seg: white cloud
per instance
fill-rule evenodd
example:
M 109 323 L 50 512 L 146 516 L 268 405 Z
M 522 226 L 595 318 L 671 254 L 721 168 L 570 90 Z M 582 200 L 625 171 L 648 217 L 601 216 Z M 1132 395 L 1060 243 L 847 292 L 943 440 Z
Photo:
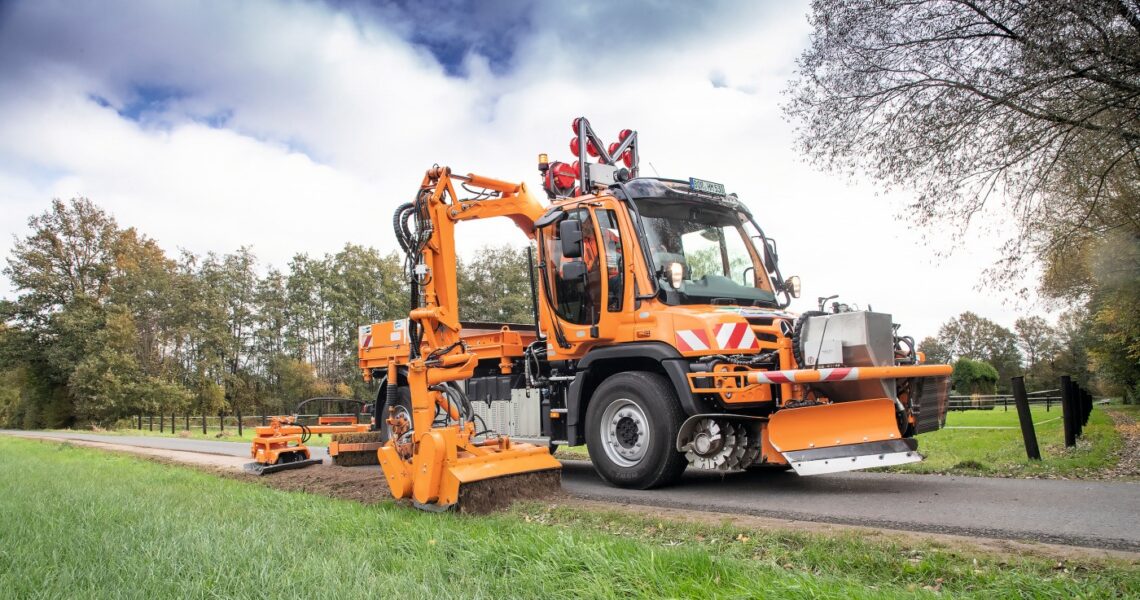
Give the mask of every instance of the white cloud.
M 411 24 L 393 12 L 338 12 L 320 4 L 291 2 L 146 3 L 117 6 L 44 2 L 16 3 L 0 28 L 0 149 L 0 234 L 21 234 L 28 216 L 43 210 L 51 196 L 85 195 L 169 248 L 226 252 L 250 244 L 264 261 L 281 266 L 295 252 L 324 253 L 349 242 L 392 248 L 390 219 L 393 208 L 411 197 L 425 169 L 436 162 L 540 188 L 534 160 L 539 151 L 566 158 L 570 118 L 585 114 L 605 136 L 627 127 L 640 130 L 644 173 L 678 177 L 696 176 L 723 182 L 747 201 L 768 233 L 779 239 L 785 273 L 805 277 L 805 309 L 819 296 L 840 292 L 845 299 L 894 313 L 916 335 L 931 334 L 946 317 L 970 309 L 1012 325 L 1013 311 L 999 304 L 1000 293 L 972 291 L 982 270 L 995 257 L 989 239 L 934 266 L 923 234 L 894 219 L 906 198 L 876 196 L 870 184 L 846 181 L 804 165 L 792 149 L 792 128 L 780 118 L 777 102 L 808 34 L 804 6 L 775 3 L 654 6 L 536 4 L 527 32 L 511 31 L 501 40 L 489 31 L 484 41 L 517 45 L 509 70 L 497 71 L 478 55 L 468 55 L 461 78 L 452 76 L 425 49 L 406 42 Z M 461 251 L 488 241 L 523 239 L 506 223 L 464 224 Z M 156 90 L 164 92 L 153 106 L 137 106 Z M 125 106 L 141 114 L 137 120 L 118 115 Z

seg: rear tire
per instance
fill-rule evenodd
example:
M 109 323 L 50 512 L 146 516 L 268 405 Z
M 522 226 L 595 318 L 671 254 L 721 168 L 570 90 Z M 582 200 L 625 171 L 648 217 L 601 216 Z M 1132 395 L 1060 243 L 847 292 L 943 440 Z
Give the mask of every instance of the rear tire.
M 679 479 L 687 465 L 686 456 L 675 449 L 675 441 L 684 417 L 677 395 L 670 381 L 661 375 L 649 372 L 631 371 L 611 376 L 598 387 L 589 402 L 586 417 L 586 438 L 588 451 L 597 472 L 611 484 L 624 488 L 647 489 L 670 484 Z

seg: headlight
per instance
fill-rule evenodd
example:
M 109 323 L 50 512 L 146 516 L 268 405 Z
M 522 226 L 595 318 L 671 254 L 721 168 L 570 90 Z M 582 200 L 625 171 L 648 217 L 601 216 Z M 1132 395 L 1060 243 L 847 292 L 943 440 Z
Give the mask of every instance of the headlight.
M 791 297 L 795 298 L 799 298 L 801 293 L 801 282 L 799 276 L 791 276 L 785 280 L 784 288 Z

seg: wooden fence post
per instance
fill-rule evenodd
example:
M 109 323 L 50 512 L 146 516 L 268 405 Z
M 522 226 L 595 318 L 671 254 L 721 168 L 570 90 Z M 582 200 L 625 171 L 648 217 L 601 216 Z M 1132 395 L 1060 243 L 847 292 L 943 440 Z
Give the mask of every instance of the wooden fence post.
M 138 419 L 138 425 L 137 429 L 141 431 L 143 428 L 143 415 L 139 412 Z
M 164 415 L 165 414 L 160 411 L 160 427 L 159 432 L 164 434 L 165 430 L 165 419 Z
M 219 427 L 221 432 L 224 432 L 224 411 L 220 411 L 219 414 Z
M 237 415 L 237 420 L 238 436 L 242 438 L 243 432 L 242 415 L 239 407 L 235 409 L 236 417 Z
M 153 431 L 153 414 L 149 415 L 148 416 L 148 429 L 149 431 Z
M 1073 415 L 1075 434 L 1078 439 L 1083 435 L 1083 426 L 1082 413 L 1083 411 L 1081 397 L 1083 393 L 1081 388 L 1076 381 L 1072 382 L 1073 391 L 1071 395 L 1073 406 Z
M 203 406 L 202 415 L 202 431 L 203 435 L 207 435 L 207 429 L 206 414 Z
M 190 416 L 189 411 L 188 409 L 185 415 L 185 425 L 184 430 L 188 432 L 189 431 L 190 423 Z
M 1060 376 L 1060 389 L 1062 396 L 1061 404 L 1062 406 L 1062 417 L 1064 433 L 1064 443 L 1066 447 L 1071 447 L 1075 446 L 1076 437 L 1074 408 L 1072 399 L 1073 391 L 1073 385 L 1069 376 Z
M 1024 442 L 1028 458 L 1034 460 L 1040 460 L 1041 458 L 1027 395 L 1024 385 L 1024 378 L 1019 376 L 1011 378 L 1011 389 L 1017 410 Z

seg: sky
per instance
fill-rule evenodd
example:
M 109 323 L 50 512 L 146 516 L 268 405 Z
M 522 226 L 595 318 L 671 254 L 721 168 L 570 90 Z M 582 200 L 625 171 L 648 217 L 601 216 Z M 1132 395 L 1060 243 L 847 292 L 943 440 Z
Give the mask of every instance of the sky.
M 638 130 L 643 174 L 716 181 L 740 196 L 779 247 L 782 273 L 801 276 L 804 294 L 791 308 L 814 309 L 816 297 L 837 294 L 845 301 L 891 313 L 909 336 L 934 335 L 943 321 L 968 309 L 1012 328 L 1015 317 L 1042 311 L 986 283 L 982 272 L 996 260 L 1000 215 L 990 221 L 995 229 L 917 230 L 905 214 L 907 191 L 884 193 L 865 178 L 832 173 L 809 164 L 794 148 L 795 124 L 784 120 L 780 107 L 797 58 L 810 39 L 807 3 L 778 1 L 696 2 L 356 1 L 0 1 L 0 259 L 8 260 L 15 238 L 28 234 L 27 219 L 48 209 L 52 198 L 85 197 L 155 240 L 168 252 L 225 253 L 249 245 L 265 267 L 284 268 L 294 254 L 321 255 L 351 243 L 395 250 L 390 220 L 395 206 L 412 199 L 425 170 L 435 163 L 504 180 L 523 181 L 541 197 L 537 154 L 568 161 L 572 118 L 584 115 L 607 142 L 623 128 Z M 459 251 L 470 257 L 485 243 L 526 243 L 523 235 L 506 220 L 462 224 Z M 0 296 L 17 293 L 0 276 Z

